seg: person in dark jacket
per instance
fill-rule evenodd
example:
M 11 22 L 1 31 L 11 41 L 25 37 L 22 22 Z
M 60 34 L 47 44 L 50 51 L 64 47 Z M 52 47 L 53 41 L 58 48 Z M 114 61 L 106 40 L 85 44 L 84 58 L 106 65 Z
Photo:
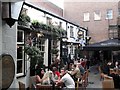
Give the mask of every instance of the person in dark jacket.
M 110 69 L 108 65 L 107 64 L 103 64 L 101 67 L 102 74 L 103 73 L 107 75 L 109 75 L 110 71 Z
M 110 75 L 112 78 L 113 76 L 114 85 L 115 89 L 120 89 L 120 76 L 116 73 L 116 69 L 114 69 L 114 70 Z

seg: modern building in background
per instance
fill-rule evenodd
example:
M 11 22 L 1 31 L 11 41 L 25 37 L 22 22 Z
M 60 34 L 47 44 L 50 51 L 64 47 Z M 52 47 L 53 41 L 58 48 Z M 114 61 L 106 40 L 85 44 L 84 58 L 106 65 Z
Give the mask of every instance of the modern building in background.
M 88 36 L 91 37 L 91 38 L 88 43 L 89 45 L 92 44 L 86 50 L 94 51 L 94 54 L 89 56 L 99 59 L 98 60 L 102 59 L 103 60 L 111 60 L 115 59 L 114 56 L 119 58 L 116 60 L 119 60 L 120 59 L 119 55 L 120 51 L 120 45 L 119 41 L 120 37 L 119 23 L 120 9 L 120 5 L 119 0 L 117 1 L 110 0 L 106 2 L 97 0 L 96 1 L 94 0 L 91 2 L 87 1 L 89 2 L 78 0 L 72 1 L 64 0 L 64 18 L 65 18 L 72 21 L 73 22 L 78 23 L 80 26 L 88 28 Z M 104 58 L 100 58 L 101 56 L 103 57 L 104 55 Z

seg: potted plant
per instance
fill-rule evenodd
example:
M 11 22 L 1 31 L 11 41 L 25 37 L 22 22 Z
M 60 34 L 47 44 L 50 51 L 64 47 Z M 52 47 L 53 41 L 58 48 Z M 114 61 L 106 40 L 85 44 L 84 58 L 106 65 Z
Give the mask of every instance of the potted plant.
M 30 68 L 31 72 L 33 72 L 35 73 L 31 75 L 34 75 L 35 74 L 36 66 L 36 65 L 43 66 L 43 57 L 41 56 L 39 48 L 35 47 L 36 46 L 31 46 L 27 45 L 25 48 L 25 50 L 24 50 L 27 55 L 29 56 L 30 62 Z

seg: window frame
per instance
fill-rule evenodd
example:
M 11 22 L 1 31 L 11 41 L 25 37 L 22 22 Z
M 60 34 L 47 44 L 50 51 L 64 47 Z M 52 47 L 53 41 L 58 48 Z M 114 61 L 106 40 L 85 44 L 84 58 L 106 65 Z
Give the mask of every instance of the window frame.
M 37 49 L 38 47 L 40 51 L 40 53 L 43 57 L 43 61 L 45 59 L 45 39 L 40 39 L 40 40 L 36 45 Z M 42 49 L 44 46 L 44 50 Z M 43 43 L 40 42 L 41 40 L 42 42 Z M 42 55 L 43 53 L 44 55 L 44 56 Z
M 74 32 L 73 31 L 74 27 L 72 26 L 70 26 L 70 38 L 74 38 Z
M 52 23 L 52 18 L 48 17 L 46 17 L 46 21 L 47 25 L 51 25 Z
M 25 41 L 24 36 L 25 38 L 25 34 L 24 30 L 19 30 L 18 28 L 17 33 L 17 37 L 18 37 L 18 32 L 22 32 L 23 33 L 22 36 L 22 40 L 23 38 L 22 42 L 18 42 L 17 40 L 17 48 L 22 47 L 22 58 L 20 59 L 19 60 L 17 55 L 17 62 L 21 60 L 22 60 L 22 72 L 21 73 L 17 73 L 17 70 L 16 72 L 16 76 L 19 77 L 25 76 L 25 55 L 24 51 L 25 45 L 24 47 L 25 42 L 24 39 Z M 18 66 L 16 64 L 17 69 L 18 71 Z M 18 54 L 18 49 L 17 52 Z M 18 38 L 17 38 L 17 39 L 18 39 Z
M 83 15 L 83 21 L 85 22 L 90 21 L 90 13 L 88 12 L 84 12 Z
M 113 10 L 111 9 L 107 9 L 106 14 L 106 19 L 110 19 L 108 20 L 113 19 Z M 110 12 L 111 10 L 111 14 Z
M 118 38 L 118 30 L 114 29 L 115 30 L 109 30 L 109 37 L 110 39 L 117 38 Z
M 101 20 L 101 14 L 100 10 L 96 10 L 95 12 L 94 10 L 94 20 L 97 21 Z M 99 14 L 99 18 L 97 17 Z
M 120 8 L 118 8 L 118 16 L 120 16 Z
M 73 55 L 74 53 L 73 45 L 71 45 L 70 48 L 70 54 Z

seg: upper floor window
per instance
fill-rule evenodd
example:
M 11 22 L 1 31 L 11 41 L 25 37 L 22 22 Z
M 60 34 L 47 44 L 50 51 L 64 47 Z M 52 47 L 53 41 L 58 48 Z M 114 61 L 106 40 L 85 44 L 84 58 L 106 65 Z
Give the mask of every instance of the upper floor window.
M 47 17 L 47 25 L 51 25 L 52 23 L 52 18 L 48 17 Z
M 118 14 L 120 17 L 120 8 L 118 8 Z
M 62 22 L 59 22 L 59 28 L 62 28 Z
M 70 26 L 70 37 L 74 37 L 73 26 Z
M 17 33 L 17 43 L 23 44 L 24 42 L 24 31 L 20 30 L 22 31 L 19 30 Z
M 112 9 L 108 9 L 106 13 L 106 19 L 113 19 L 113 10 Z
M 73 46 L 74 45 L 71 45 L 70 50 L 70 54 L 71 54 L 75 53 L 72 51 L 74 51 Z
M 94 20 L 101 20 L 101 12 L 98 10 L 94 12 Z
M 25 70 L 25 66 L 24 55 L 24 31 L 22 30 L 18 30 L 17 35 L 17 76 L 25 75 L 24 74 L 25 72 L 24 68 Z
M 119 34 L 118 32 L 118 28 L 117 25 L 110 25 L 109 28 L 108 34 L 110 39 L 117 38 L 118 38 Z
M 85 14 L 84 12 L 84 21 L 89 21 L 90 19 L 90 15 L 87 11 Z

